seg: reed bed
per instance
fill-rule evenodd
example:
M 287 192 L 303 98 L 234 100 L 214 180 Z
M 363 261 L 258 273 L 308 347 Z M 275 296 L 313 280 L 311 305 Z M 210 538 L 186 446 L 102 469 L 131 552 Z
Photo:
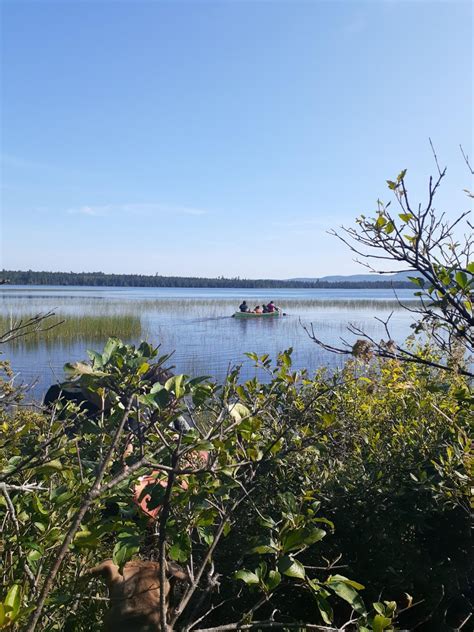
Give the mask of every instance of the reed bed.
M 347 311 L 363 310 L 394 311 L 404 309 L 403 304 L 412 307 L 419 301 L 411 299 L 402 302 L 402 306 L 397 300 L 369 299 L 291 299 L 283 300 L 279 303 L 283 310 L 287 312 L 297 313 L 299 311 L 336 310 Z M 199 312 L 210 312 L 219 311 L 221 315 L 231 314 L 237 310 L 240 301 L 225 299 L 169 299 L 142 301 L 131 301 L 126 305 L 134 311 L 147 312 L 168 312 L 176 314 L 194 312 L 199 316 Z M 247 300 L 250 307 L 268 302 L 269 298 Z
M 139 315 L 145 313 L 185 314 L 197 317 L 213 314 L 230 315 L 238 309 L 239 300 L 224 298 L 213 299 L 185 298 L 173 299 L 169 298 L 145 300 L 141 299 L 101 299 L 82 297 L 3 298 L 0 302 L 0 314 L 22 316 L 34 310 L 41 312 L 52 310 L 62 314 L 110 317 L 114 315 Z M 345 299 L 281 299 L 280 305 L 287 312 L 295 313 L 299 311 L 338 310 L 351 312 L 357 310 L 395 311 L 403 309 L 403 304 L 412 307 L 419 302 L 412 298 L 401 301 L 402 305 L 395 299 Z M 253 298 L 247 301 L 250 307 L 269 301 L 268 296 L 257 299 Z
M 212 321 L 228 320 L 238 308 L 239 301 L 232 298 L 166 298 L 136 299 L 83 297 L 36 297 L 27 296 L 3 297 L 0 301 L 0 332 L 8 331 L 20 320 L 25 321 L 35 314 L 54 311 L 55 315 L 48 323 L 64 321 L 56 327 L 42 332 L 31 331 L 25 336 L 12 343 L 19 347 L 36 348 L 42 346 L 47 348 L 79 342 L 100 347 L 109 336 L 117 336 L 128 342 L 135 342 L 145 338 L 153 341 L 166 341 L 174 348 L 178 348 L 182 335 L 186 335 L 188 347 L 191 342 L 190 326 L 199 338 L 199 350 L 202 346 L 203 339 L 216 334 Z M 399 312 L 404 310 L 397 300 L 364 298 L 296 299 L 281 299 L 281 307 L 288 316 L 283 321 L 265 322 L 265 330 L 278 329 L 278 340 L 282 334 L 282 328 L 288 332 L 292 331 L 295 338 L 302 334 L 300 319 L 306 322 L 313 322 L 316 328 L 320 326 L 327 330 L 337 329 L 354 320 L 371 320 L 374 313 L 388 315 L 391 311 Z M 229 340 L 242 335 L 248 323 L 239 322 L 231 331 Z M 250 307 L 266 302 L 270 297 L 248 300 Z M 404 303 L 411 306 L 416 305 L 417 300 L 409 299 Z M 257 328 L 254 333 L 259 336 L 263 333 Z M 188 349 L 186 351 L 199 353 L 198 349 Z M 251 323 L 251 332 L 257 323 Z M 340 324 L 341 316 L 345 324 Z
M 97 342 L 101 343 L 110 336 L 117 336 L 127 341 L 139 339 L 142 333 L 142 326 L 140 316 L 131 314 L 110 314 L 105 316 L 99 315 L 68 315 L 62 316 L 57 314 L 44 322 L 43 330 L 36 331 L 32 328 L 25 328 L 23 336 L 12 341 L 8 344 L 13 345 L 31 347 L 80 342 Z M 5 332 L 10 330 L 21 322 L 25 322 L 36 314 L 30 313 L 24 313 L 19 316 L 0 315 L 0 331 Z

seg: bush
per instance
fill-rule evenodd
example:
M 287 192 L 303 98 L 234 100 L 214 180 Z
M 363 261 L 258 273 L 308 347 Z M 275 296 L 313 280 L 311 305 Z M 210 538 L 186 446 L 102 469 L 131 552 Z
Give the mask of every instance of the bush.
M 203 623 L 215 626 L 270 617 L 276 606 L 282 624 L 299 621 L 343 625 L 352 615 L 354 630 L 391 629 L 396 600 L 407 591 L 424 602 L 409 612 L 412 622 L 424 619 L 434 609 L 444 586 L 443 608 L 465 589 L 469 569 L 467 504 L 469 459 L 468 424 L 472 401 L 464 377 L 457 375 L 446 382 L 446 374 L 422 365 L 405 365 L 395 361 L 349 362 L 341 373 L 329 377 L 322 370 L 311 380 L 305 372 L 292 372 L 291 351 L 281 354 L 274 368 L 267 357 L 251 357 L 272 376 L 267 385 L 254 379 L 240 385 L 237 368 L 220 387 L 205 380 L 174 376 L 162 384 L 147 380 L 151 364 L 163 365 L 167 358 L 156 359 L 156 350 L 143 343 L 137 350 L 111 338 L 102 354 L 91 353 L 91 362 L 68 367 L 82 389 L 101 403 L 96 417 L 71 403 L 47 416 L 22 409 L 1 413 L 5 439 L 1 446 L 3 497 L 0 501 L 9 546 L 3 550 L 4 626 L 31 630 L 36 612 L 40 629 L 86 630 L 102 616 L 103 600 L 96 601 L 100 588 L 83 580 L 84 569 L 111 555 L 120 566 L 139 552 L 157 560 L 165 555 L 194 568 L 195 585 L 186 591 L 177 610 L 166 614 L 178 630 L 210 610 Z M 139 475 L 151 472 L 163 472 L 146 491 L 152 496 L 148 508 L 162 507 L 154 527 L 137 507 L 131 491 Z M 178 433 L 173 425 L 192 402 L 193 429 Z M 365 593 L 376 604 L 370 615 L 360 595 Z M 456 603 L 450 615 L 459 622 L 464 606 Z M 354 576 L 370 586 L 369 590 L 347 577 Z M 228 602 L 226 609 L 212 609 L 223 600 Z M 205 460 L 192 458 L 199 452 L 206 454 Z

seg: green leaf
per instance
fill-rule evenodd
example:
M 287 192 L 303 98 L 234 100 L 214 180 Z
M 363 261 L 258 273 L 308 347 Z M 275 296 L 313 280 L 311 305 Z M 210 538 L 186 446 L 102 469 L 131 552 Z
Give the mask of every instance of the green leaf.
M 202 377 L 197 377 L 190 380 L 189 379 L 188 385 L 191 387 L 193 387 L 202 383 L 212 378 L 209 376 L 200 376 Z
M 8 591 L 4 601 L 5 610 L 9 609 L 8 616 L 10 621 L 14 621 L 19 613 L 21 602 L 21 587 L 17 584 L 13 584 Z
M 77 532 L 74 538 L 73 543 L 77 546 L 83 548 L 95 548 L 98 544 L 99 541 L 97 535 L 88 530 L 83 530 L 78 532 Z
M 276 570 L 270 570 L 267 577 L 266 582 L 269 591 L 272 591 L 280 584 L 281 580 L 281 574 Z
M 353 580 L 348 579 L 344 576 L 337 574 L 335 574 L 330 577 L 328 581 L 341 581 L 351 586 L 357 590 L 362 590 L 366 587 L 365 586 Z
M 457 271 L 455 275 L 455 279 L 458 285 L 463 289 L 464 289 L 469 286 L 470 283 L 468 278 L 465 272 L 461 271 Z
M 311 545 L 321 540 L 325 537 L 326 533 L 326 531 L 322 529 L 316 528 L 312 528 L 314 529 L 310 529 L 304 541 L 305 545 Z
M 350 604 L 353 609 L 359 614 L 364 615 L 367 613 L 364 603 L 357 591 L 349 584 L 344 581 L 334 581 L 330 578 L 325 584 L 341 598 Z
M 314 594 L 317 604 L 319 610 L 322 618 L 326 624 L 331 624 L 333 620 L 333 610 L 330 604 L 326 598 L 318 592 Z
M 415 277 L 409 276 L 408 278 L 410 282 L 411 282 L 419 287 L 423 288 L 425 283 L 424 279 L 419 277 Z
M 284 537 L 282 542 L 283 546 L 283 551 L 286 552 L 297 549 L 304 545 L 308 546 L 322 539 L 327 534 L 323 529 L 313 528 L 315 529 L 307 528 L 303 528 L 301 529 L 296 529 L 292 531 Z
M 301 579 L 305 579 L 305 569 L 303 565 L 298 561 L 289 556 L 284 556 L 279 560 L 278 564 L 278 568 L 280 572 L 289 577 Z
M 234 579 L 241 580 L 248 585 L 257 584 L 259 583 L 259 579 L 257 575 L 253 572 L 244 569 L 237 571 L 234 575 Z
M 135 555 L 139 550 L 139 539 L 137 535 L 128 533 L 122 533 L 117 537 L 119 538 L 113 550 L 113 559 L 114 563 L 121 567 Z
M 240 421 L 241 419 L 250 415 L 250 410 L 245 406 L 238 402 L 229 406 L 229 414 L 234 421 Z
M 191 545 L 189 537 L 186 533 L 181 533 L 174 541 L 169 551 L 169 556 L 174 560 L 178 562 L 184 563 L 188 560 L 191 548 Z
M 406 223 L 412 219 L 413 219 L 413 215 L 410 213 L 401 213 L 400 215 L 399 213 L 399 218 L 405 223 Z
M 141 404 L 148 407 L 155 408 L 157 407 L 157 403 L 154 395 L 152 394 L 144 394 L 146 395 L 141 395 L 139 396 L 139 400 L 140 404 Z
M 384 601 L 384 603 L 386 607 L 385 614 L 388 614 L 390 617 L 394 614 L 397 607 L 397 605 L 396 601 Z
M 157 385 L 156 384 L 152 390 L 153 398 L 156 404 L 161 408 L 165 408 L 169 404 L 171 397 L 169 391 L 165 389 L 162 385 L 158 385 L 162 388 L 157 388 L 154 390 Z
M 147 509 L 152 510 L 158 508 L 163 502 L 166 492 L 166 486 L 159 483 L 157 483 L 151 486 L 147 486 L 144 490 L 144 495 L 150 494 L 150 498 L 147 503 Z
M 95 351 L 89 350 L 87 350 L 87 354 L 93 363 L 94 368 L 95 367 L 102 368 L 103 364 L 103 362 L 102 355 Z
M 385 226 L 384 230 L 386 234 L 390 234 L 395 230 L 395 226 L 393 222 L 389 220 Z
M 74 363 L 65 363 L 64 368 L 65 373 L 71 376 L 93 375 L 98 376 L 106 376 L 107 373 L 98 370 L 94 370 L 91 365 L 83 362 L 78 362 Z
M 392 620 L 380 614 L 377 614 L 374 618 L 372 624 L 372 626 L 373 632 L 382 632 L 387 628 L 391 626 Z
M 145 362 L 143 362 L 139 367 L 137 370 L 137 375 L 143 375 L 148 371 L 150 367 L 149 363 Z
M 258 524 L 259 524 L 265 528 L 270 529 L 276 528 L 276 524 L 272 517 L 266 516 L 259 516 L 257 519 Z
M 42 558 L 44 554 L 41 550 L 37 549 L 32 549 L 27 553 L 27 558 L 29 562 L 35 562 Z
M 250 553 L 264 554 L 271 553 L 276 553 L 278 550 L 275 545 L 269 544 L 263 544 L 263 543 L 257 545 L 250 550 Z
M 50 474 L 56 472 L 61 472 L 65 469 L 63 465 L 60 461 L 56 459 L 43 464 L 36 469 L 36 473 L 41 473 Z
M 36 512 L 44 516 L 49 515 L 49 513 L 43 506 L 38 496 L 35 494 L 36 495 L 33 495 L 32 503 L 33 501 L 33 506 Z
M 380 215 L 377 219 L 375 224 L 377 228 L 382 228 L 386 225 L 387 221 L 385 217 L 382 215 Z
M 166 390 L 174 392 L 177 399 L 178 399 L 184 394 L 184 390 L 182 384 L 184 379 L 184 375 L 177 375 L 168 379 L 164 385 Z
M 107 364 L 115 351 L 121 344 L 121 342 L 119 339 L 110 337 L 105 345 L 104 350 L 102 356 L 102 360 L 103 364 Z

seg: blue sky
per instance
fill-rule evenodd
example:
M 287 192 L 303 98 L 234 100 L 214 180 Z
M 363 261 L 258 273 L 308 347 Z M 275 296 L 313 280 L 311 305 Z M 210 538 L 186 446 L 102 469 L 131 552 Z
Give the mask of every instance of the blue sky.
M 281 278 L 363 272 L 343 245 L 325 231 L 352 222 L 358 214 L 374 211 L 376 198 L 390 199 L 384 182 L 406 167 L 414 200 L 424 200 L 427 178 L 435 169 L 427 137 L 433 138 L 441 162 L 448 165 L 448 175 L 437 206 L 453 216 L 470 205 L 461 189 L 471 185 L 458 146 L 472 154 L 473 132 L 473 7 L 470 1 L 270 1 L 160 2 L 2 0 L 2 14 L 2 226 L 0 268 L 33 269 Z

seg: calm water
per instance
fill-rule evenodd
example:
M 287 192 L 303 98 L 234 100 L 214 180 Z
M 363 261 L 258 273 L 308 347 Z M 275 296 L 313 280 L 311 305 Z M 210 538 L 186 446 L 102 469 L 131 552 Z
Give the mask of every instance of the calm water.
M 312 324 L 317 337 L 331 344 L 340 344 L 342 338 L 352 342 L 355 338 L 346 331 L 349 323 L 357 325 L 376 338 L 386 338 L 381 324 L 375 318 L 385 319 L 392 311 L 391 326 L 392 337 L 399 342 L 409 335 L 413 316 L 398 306 L 394 292 L 390 290 L 213 289 L 177 288 L 116 288 L 8 286 L 0 289 L 0 313 L 14 317 L 51 310 L 67 319 L 68 315 L 96 315 L 131 314 L 140 317 L 143 338 L 162 346 L 163 353 L 175 352 L 171 361 L 177 371 L 192 375 L 208 375 L 222 380 L 230 366 L 242 363 L 244 379 L 256 374 L 252 364 L 243 354 L 249 351 L 276 356 L 278 352 L 292 346 L 295 367 L 305 367 L 312 371 L 322 366 L 335 367 L 344 363 L 344 357 L 329 353 L 311 341 L 302 326 Z M 18 374 L 17 381 L 37 382 L 32 392 L 35 398 L 40 398 L 49 384 L 62 379 L 64 362 L 84 359 L 88 348 L 99 349 L 106 336 L 101 342 L 82 339 L 64 343 L 13 344 L 4 346 L 2 350 Z M 231 317 L 243 298 L 252 306 L 274 300 L 288 315 L 278 319 L 237 320 Z M 397 297 L 404 302 L 413 300 L 413 291 L 397 290 Z

